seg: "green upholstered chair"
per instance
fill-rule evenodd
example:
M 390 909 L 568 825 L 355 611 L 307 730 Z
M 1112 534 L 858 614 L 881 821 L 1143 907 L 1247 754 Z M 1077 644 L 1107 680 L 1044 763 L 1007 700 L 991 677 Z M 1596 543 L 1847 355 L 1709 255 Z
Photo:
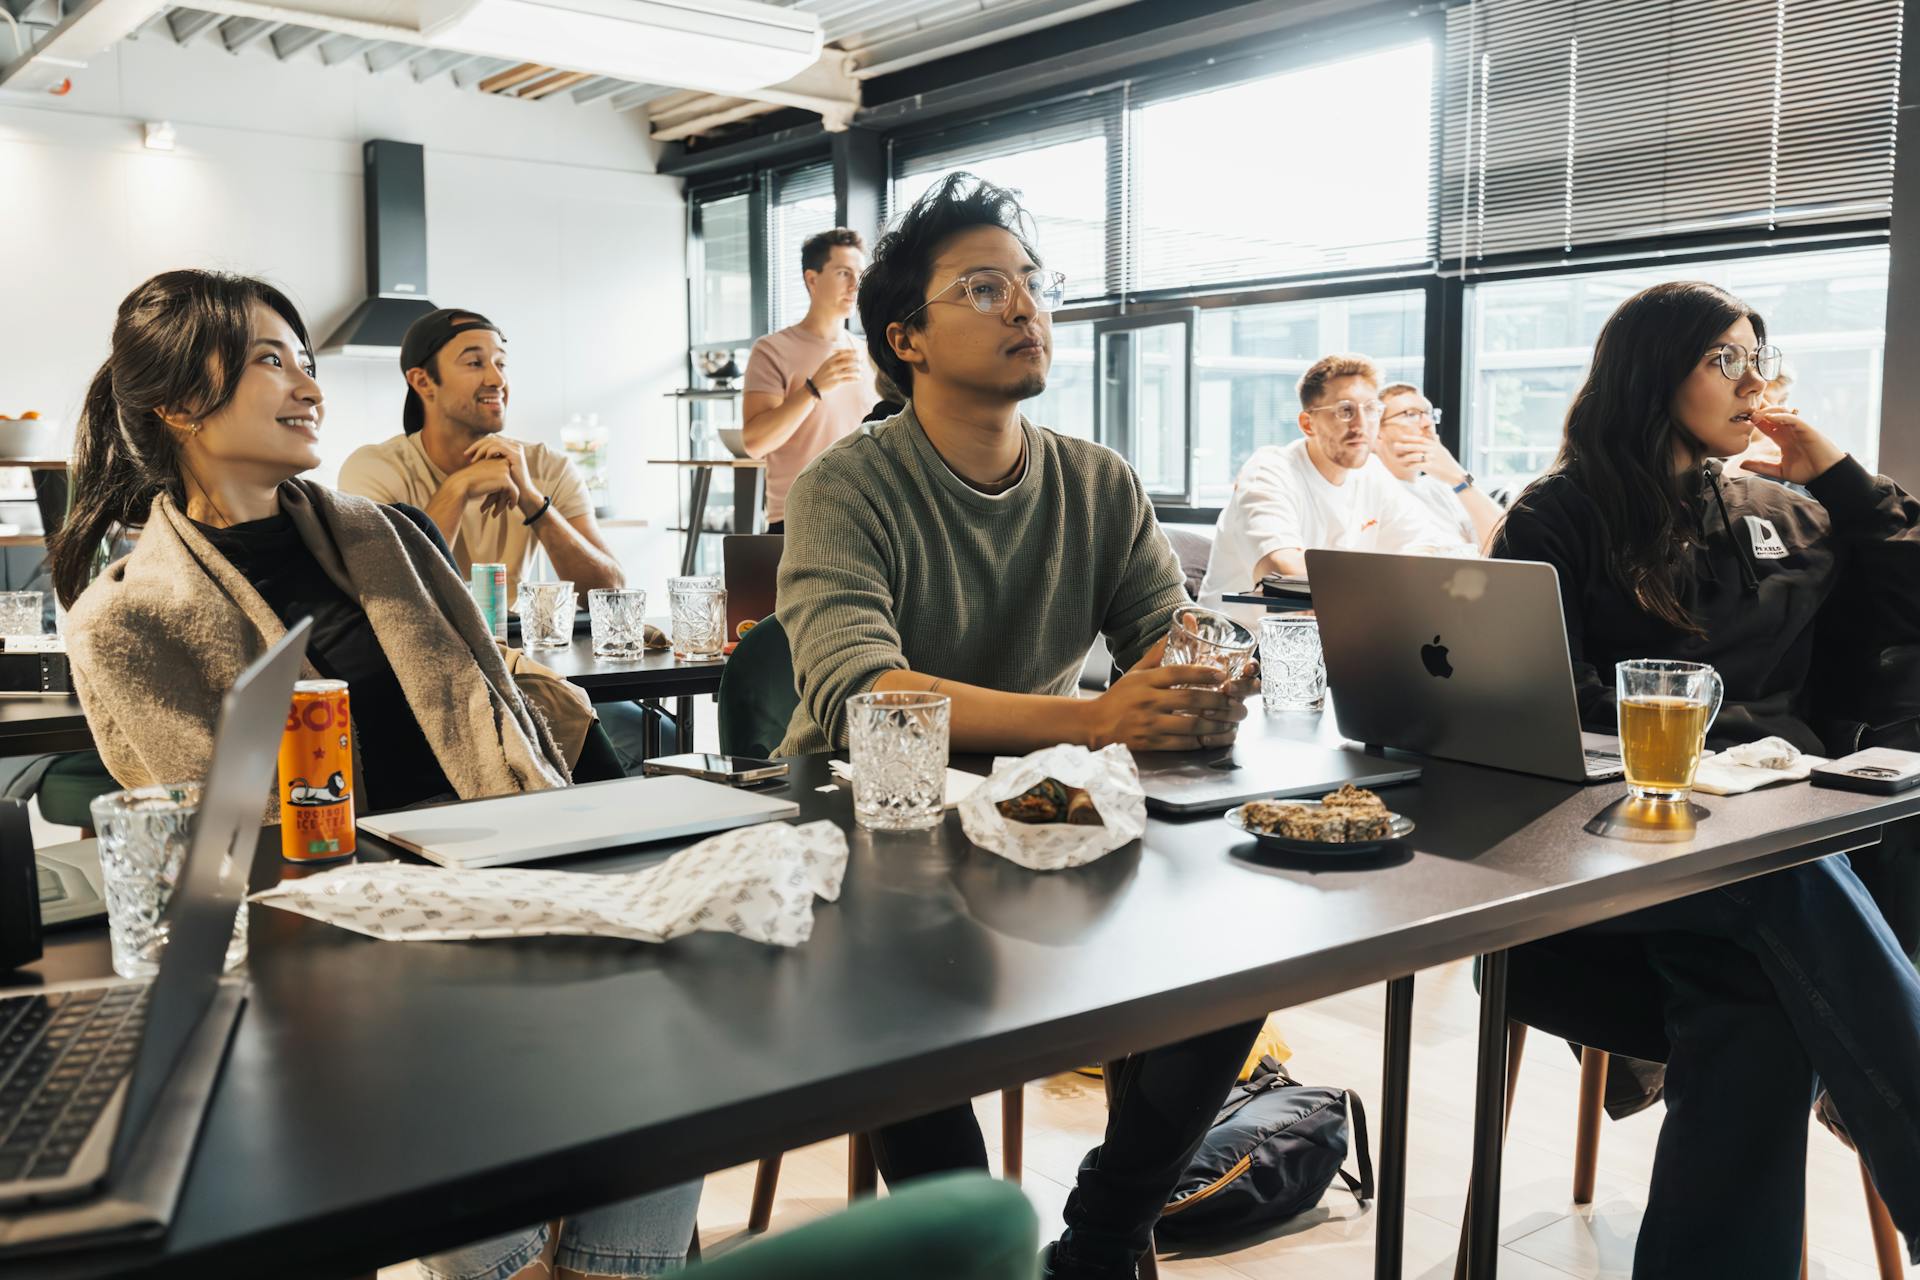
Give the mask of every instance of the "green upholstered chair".
M 795 687 L 791 646 L 777 615 L 771 615 L 749 630 L 738 642 L 724 669 L 717 697 L 720 748 L 723 753 L 764 758 L 772 756 L 784 737 L 799 700 Z
M 859 1202 L 842 1212 L 688 1267 L 687 1280 L 894 1280 L 908 1276 L 921 1280 L 1035 1280 L 1038 1274 L 1038 1222 L 1032 1207 L 1018 1188 L 974 1172 L 919 1179 L 884 1199 Z
M 120 789 L 96 751 L 85 750 L 36 758 L 9 783 L 5 792 L 6 798 L 20 800 L 36 798 L 43 818 L 54 824 L 81 828 L 91 835 L 92 823 L 90 804 L 95 797 Z

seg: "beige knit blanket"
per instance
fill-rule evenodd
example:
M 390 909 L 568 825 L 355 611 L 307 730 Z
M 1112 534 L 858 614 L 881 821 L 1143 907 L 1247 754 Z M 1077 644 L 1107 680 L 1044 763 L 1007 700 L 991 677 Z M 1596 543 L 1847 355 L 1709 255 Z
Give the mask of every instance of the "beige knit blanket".
M 252 586 L 164 494 L 157 499 L 133 553 L 107 567 L 77 600 L 64 626 L 74 684 L 105 765 L 122 786 L 137 786 L 205 778 L 221 699 L 247 665 L 285 633 L 285 626 Z M 473 798 L 563 786 L 569 781 L 565 753 L 517 687 L 465 586 L 419 528 L 375 503 L 296 478 L 279 486 L 280 504 L 329 577 L 362 606 L 426 739 L 460 798 Z

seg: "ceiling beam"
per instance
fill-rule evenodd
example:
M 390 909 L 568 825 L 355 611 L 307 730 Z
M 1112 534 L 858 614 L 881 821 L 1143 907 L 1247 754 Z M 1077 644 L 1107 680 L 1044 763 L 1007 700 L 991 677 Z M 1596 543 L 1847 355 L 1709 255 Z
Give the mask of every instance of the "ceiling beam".
M 177 9 L 167 14 L 167 20 L 170 32 L 177 44 L 185 45 L 219 21 L 219 15 L 209 12 L 186 9 Z
M 523 63 L 491 75 L 480 81 L 478 87 L 482 93 L 500 93 L 549 73 L 552 69 L 541 64 Z
M 249 45 L 272 33 L 279 24 L 256 18 L 229 18 L 220 25 L 220 36 L 228 53 L 237 53 Z
M 416 55 L 410 62 L 412 77 L 416 83 L 425 83 L 456 67 L 476 60 L 477 56 L 450 50 L 427 50 Z
M 272 33 L 270 40 L 275 56 L 283 61 L 292 57 L 324 39 L 328 33 L 323 30 L 309 27 L 283 26 Z
M 666 127 L 656 127 L 651 130 L 652 140 L 660 142 L 678 141 L 732 123 L 776 110 L 776 104 L 758 101 L 742 101 L 731 107 L 715 111 Z
M 332 35 L 320 42 L 320 55 L 323 63 L 329 66 L 338 65 L 350 59 L 374 43 L 371 38 L 353 35 Z
M 574 102 L 584 104 L 609 95 L 628 87 L 625 82 L 611 77 L 599 77 L 588 81 L 574 89 L 572 95 Z
M 375 44 L 366 51 L 365 59 L 368 70 L 374 74 L 380 74 L 405 63 L 421 52 L 417 46 L 388 42 Z
M 526 100 L 540 100 L 552 94 L 579 84 L 590 78 L 590 73 L 576 71 L 559 73 L 538 81 L 521 90 L 517 96 Z
M 10 41 L 0 63 L 0 84 L 27 92 L 55 86 L 73 70 L 84 66 L 87 59 L 107 52 L 165 7 L 162 0 L 73 0 L 65 9 L 64 15 L 25 56 L 13 56 Z
M 617 113 L 628 111 L 646 104 L 660 96 L 657 86 L 636 86 L 617 93 L 611 100 L 610 104 L 613 111 Z

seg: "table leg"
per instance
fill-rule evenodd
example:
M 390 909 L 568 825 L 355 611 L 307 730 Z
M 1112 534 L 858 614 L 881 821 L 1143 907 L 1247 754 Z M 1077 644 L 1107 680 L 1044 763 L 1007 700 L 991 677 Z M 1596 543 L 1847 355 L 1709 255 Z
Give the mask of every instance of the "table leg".
M 1469 1280 L 1496 1280 L 1502 1169 L 1508 1068 L 1507 987 L 1508 953 L 1495 951 L 1482 957 L 1480 1018 L 1467 1250 Z
M 737 534 L 756 534 L 760 532 L 760 490 L 762 470 L 758 468 L 737 467 L 732 469 L 732 477 L 734 501 L 733 532 Z
M 682 696 L 676 700 L 676 717 L 678 725 L 679 743 L 678 752 L 690 752 L 696 750 L 694 743 L 694 701 L 692 697 Z
M 656 758 L 662 754 L 661 727 L 658 717 L 663 710 L 655 700 L 642 700 L 641 705 L 648 714 L 644 718 L 642 732 L 642 745 L 644 757 L 648 759 Z
M 689 506 L 689 520 L 686 543 L 681 566 L 681 576 L 692 575 L 695 571 L 696 559 L 712 476 L 712 467 L 694 467 Z
M 1399 1280 L 1402 1274 L 1406 1189 L 1406 1157 L 1410 1083 L 1411 1022 L 1414 992 L 1413 974 L 1389 981 L 1387 988 L 1384 1044 L 1382 1109 L 1378 1134 L 1375 1280 Z

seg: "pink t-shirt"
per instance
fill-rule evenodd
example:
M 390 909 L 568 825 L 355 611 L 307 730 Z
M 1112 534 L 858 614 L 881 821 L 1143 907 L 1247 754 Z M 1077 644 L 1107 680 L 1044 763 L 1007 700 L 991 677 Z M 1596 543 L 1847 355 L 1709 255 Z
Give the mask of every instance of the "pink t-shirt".
M 826 448 L 856 430 L 878 397 L 870 374 L 826 390 L 791 438 L 767 456 L 766 518 L 769 523 L 783 520 L 786 495 L 795 477 Z M 750 352 L 743 390 L 785 397 L 797 390 L 837 349 L 858 347 L 852 334 L 840 330 L 833 339 L 823 339 L 794 325 L 759 339 Z

